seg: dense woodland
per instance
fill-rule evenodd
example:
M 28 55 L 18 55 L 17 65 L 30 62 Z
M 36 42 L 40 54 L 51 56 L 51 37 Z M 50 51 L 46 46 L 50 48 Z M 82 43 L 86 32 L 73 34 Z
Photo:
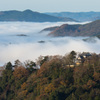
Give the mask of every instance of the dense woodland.
M 75 64 L 75 60 L 77 56 L 77 53 L 73 51 L 68 54 L 64 56 L 52 56 L 39 57 L 36 62 L 30 61 L 26 61 L 23 63 L 22 63 L 18 60 L 15 61 L 14 65 L 11 64 L 11 62 L 9 62 L 5 65 L 5 69 L 2 73 L 2 76 L 0 76 L 0 100 L 100 100 L 100 55 L 95 54 L 91 54 L 91 56 L 87 57 L 78 65 Z M 74 65 L 74 67 L 70 67 L 70 65 Z M 40 69 L 39 66 L 37 69 L 37 65 L 40 65 Z

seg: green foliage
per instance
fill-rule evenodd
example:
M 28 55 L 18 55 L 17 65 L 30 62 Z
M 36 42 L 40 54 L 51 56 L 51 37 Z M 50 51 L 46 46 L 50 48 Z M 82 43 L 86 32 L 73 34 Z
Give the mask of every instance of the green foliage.
M 36 63 L 32 61 L 27 60 L 29 61 L 24 62 L 26 68 L 29 72 L 30 74 L 36 70 L 35 67 L 36 67 Z
M 6 66 L 6 70 L 12 70 L 12 66 L 13 67 L 11 63 L 12 62 L 8 62 Z

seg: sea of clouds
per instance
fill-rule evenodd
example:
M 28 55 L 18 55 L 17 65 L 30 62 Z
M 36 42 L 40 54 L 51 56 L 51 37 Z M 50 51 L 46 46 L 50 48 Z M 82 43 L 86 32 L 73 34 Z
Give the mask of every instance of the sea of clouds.
M 0 22 L 0 65 L 2 65 L 10 61 L 13 63 L 14 61 L 18 59 L 23 62 L 27 60 L 31 60 L 35 61 L 40 55 L 44 56 L 49 55 L 64 55 L 67 53 L 68 53 L 73 50 L 77 52 L 85 52 L 100 53 L 100 40 L 98 39 L 97 38 L 95 43 L 91 42 L 86 42 L 82 40 L 88 37 L 53 37 L 48 37 L 47 35 L 49 32 L 38 33 L 43 29 L 49 27 L 55 26 L 59 26 L 63 24 L 65 24 L 65 22 L 60 22 L 52 23 L 48 22 L 42 23 L 24 22 Z M 89 22 L 77 23 L 79 22 L 77 22 L 66 22 L 69 24 L 84 24 Z M 19 36 L 21 35 L 27 35 L 25 36 Z M 42 43 L 41 42 L 41 41 L 46 41 Z

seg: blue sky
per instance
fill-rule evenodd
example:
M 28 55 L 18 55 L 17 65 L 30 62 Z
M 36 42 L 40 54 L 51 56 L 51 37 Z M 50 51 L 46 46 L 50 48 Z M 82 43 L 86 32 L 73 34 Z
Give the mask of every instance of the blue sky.
M 61 12 L 65 11 L 74 12 L 81 12 L 96 11 L 100 11 L 100 0 L 0 0 L 0 11 L 11 10 L 23 10 L 21 11 L 28 9 L 30 9 L 34 11 L 43 12 Z

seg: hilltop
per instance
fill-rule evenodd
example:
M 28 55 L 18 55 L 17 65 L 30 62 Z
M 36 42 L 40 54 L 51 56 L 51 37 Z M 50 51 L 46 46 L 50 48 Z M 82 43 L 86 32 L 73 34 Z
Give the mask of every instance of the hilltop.
M 98 20 L 84 25 L 78 25 L 80 24 L 76 25 L 72 25 L 64 24 L 56 28 L 55 27 L 53 28 L 54 27 L 49 28 L 43 29 L 46 31 L 46 29 L 48 30 L 47 31 L 50 30 L 54 30 L 50 32 L 49 35 L 52 36 L 95 36 L 100 35 L 100 20 Z
M 65 18 L 57 17 L 45 14 L 37 12 L 34 12 L 30 10 L 20 11 L 12 10 L 10 11 L 1 11 L 0 14 L 0 21 L 19 21 L 34 22 L 51 22 L 66 21 L 76 21 L 71 18 Z

